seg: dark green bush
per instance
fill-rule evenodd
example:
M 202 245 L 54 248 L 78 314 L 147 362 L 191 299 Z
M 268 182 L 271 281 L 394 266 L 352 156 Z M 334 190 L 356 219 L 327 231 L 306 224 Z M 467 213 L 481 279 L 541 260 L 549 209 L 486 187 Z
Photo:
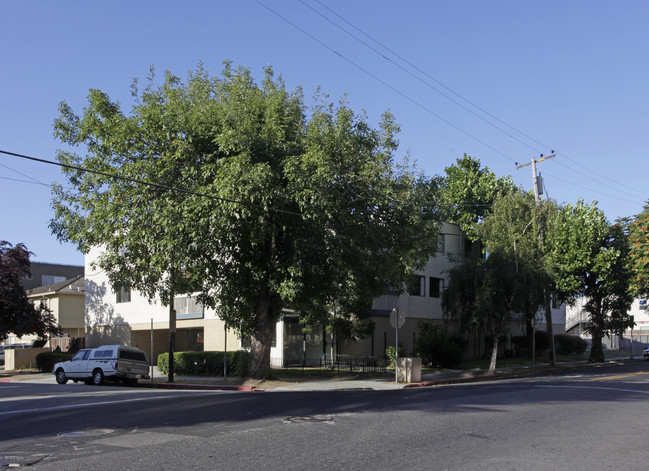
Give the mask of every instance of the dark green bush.
M 223 376 L 223 360 L 224 352 L 206 351 L 208 352 L 174 352 L 174 374 L 188 376 Z M 244 350 L 227 352 L 227 374 L 229 375 L 242 377 L 247 375 L 247 370 L 248 352 Z M 157 363 L 158 370 L 163 374 L 169 374 L 169 353 L 163 353 L 158 356 Z
M 51 373 L 55 364 L 59 362 L 66 361 L 73 357 L 73 353 L 63 352 L 58 352 L 42 352 L 36 355 L 36 361 L 39 371 L 46 373 Z
M 557 354 L 566 355 L 571 355 L 575 354 L 579 355 L 583 354 L 586 350 L 588 345 L 586 341 L 580 337 L 572 335 L 562 334 L 557 334 L 555 337 L 555 346 Z
M 431 321 L 419 322 L 419 335 L 416 341 L 415 354 L 423 360 L 421 364 L 439 368 L 456 368 L 462 363 L 464 349 L 466 344 L 464 338 L 456 335 L 449 336 L 445 327 L 440 325 L 434 325 Z
M 536 356 L 550 349 L 549 335 L 546 331 L 538 330 L 535 333 L 535 344 Z M 528 348 L 527 341 L 527 336 L 522 335 L 512 337 L 512 344 L 515 356 L 519 357 L 523 357 L 527 355 Z

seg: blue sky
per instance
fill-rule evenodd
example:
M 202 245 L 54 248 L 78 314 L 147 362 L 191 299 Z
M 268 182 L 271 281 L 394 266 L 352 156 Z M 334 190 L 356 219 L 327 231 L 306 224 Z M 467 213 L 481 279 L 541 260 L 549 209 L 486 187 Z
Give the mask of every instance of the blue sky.
M 59 2 L 6 0 L 0 3 L 0 149 L 51 160 L 62 145 L 53 138 L 52 125 L 60 101 L 66 101 L 80 114 L 90 88 L 99 88 L 129 109 L 131 79 L 146 77 L 152 64 L 161 76 L 166 69 L 183 78 L 200 62 L 215 75 L 220 72 L 224 59 L 250 68 L 259 80 L 264 66 L 270 63 L 292 89 L 301 85 L 308 102 L 318 86 L 335 100 L 346 94 L 349 105 L 376 123 L 384 110 L 391 110 L 401 127 L 399 157 L 409 153 L 427 175 L 437 175 L 467 152 L 499 175 L 512 175 L 518 185 L 531 190 L 532 174 L 530 167 L 517 170 L 516 165 L 555 150 L 557 157 L 538 164 L 549 197 L 561 203 L 596 200 L 610 220 L 639 213 L 647 199 L 649 136 L 649 3 L 643 0 L 607 1 L 504 0 L 404 1 L 296 0 Z M 51 193 L 46 184 L 62 180 L 58 168 L 0 154 L 0 240 L 26 244 L 39 262 L 83 264 L 83 256 L 70 244 L 61 244 L 49 231 Z

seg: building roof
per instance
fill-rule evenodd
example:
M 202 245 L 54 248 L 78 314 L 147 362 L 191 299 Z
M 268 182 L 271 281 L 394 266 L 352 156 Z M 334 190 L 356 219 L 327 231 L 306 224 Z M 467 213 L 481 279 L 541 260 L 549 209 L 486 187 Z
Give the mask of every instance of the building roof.
M 81 275 L 76 277 L 63 281 L 44 286 L 34 288 L 26 291 L 27 296 L 51 294 L 72 294 L 85 295 L 85 278 Z

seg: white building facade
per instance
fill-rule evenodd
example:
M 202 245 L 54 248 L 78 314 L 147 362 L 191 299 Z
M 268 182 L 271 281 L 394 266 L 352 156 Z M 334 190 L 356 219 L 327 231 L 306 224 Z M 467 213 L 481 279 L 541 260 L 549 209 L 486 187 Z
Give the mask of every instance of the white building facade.
M 322 328 L 304 332 L 299 322 L 299 314 L 286 309 L 277 325 L 271 353 L 271 363 L 277 367 L 296 364 L 313 363 L 324 357 L 340 355 L 382 358 L 388 346 L 395 346 L 396 329 L 390 325 L 389 316 L 393 309 L 398 308 L 405 312 L 405 323 L 398 331 L 399 342 L 409 355 L 415 348 L 420 321 L 445 322 L 441 304 L 441 296 L 448 283 L 448 270 L 461 259 L 465 252 L 467 240 L 458 225 L 443 223 L 438 254 L 430 259 L 426 267 L 413 275 L 404 293 L 399 295 L 396 290 L 374 299 L 372 309 L 372 319 L 375 325 L 374 333 L 360 342 L 338 337 Z M 92 270 L 91 263 L 98 255 L 98 250 L 92 250 L 86 257 L 86 298 L 86 346 L 90 348 L 107 344 L 126 344 L 138 347 L 155 358 L 169 349 L 169 308 L 162 305 L 158 298 L 150 302 L 135 291 L 113 292 L 106 274 L 100 269 Z M 226 331 L 224 323 L 213 310 L 205 308 L 189 296 L 180 296 L 175 299 L 176 320 L 175 351 L 230 351 L 245 348 L 246 342 L 230 329 Z M 555 333 L 564 333 L 565 311 L 560 308 L 553 310 Z M 520 334 L 524 328 L 522 321 L 513 320 L 512 335 Z

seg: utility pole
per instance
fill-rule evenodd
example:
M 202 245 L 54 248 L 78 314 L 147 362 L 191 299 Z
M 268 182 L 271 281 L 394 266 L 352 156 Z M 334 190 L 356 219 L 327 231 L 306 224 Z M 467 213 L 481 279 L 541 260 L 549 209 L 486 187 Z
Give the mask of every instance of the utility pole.
M 546 325 L 546 330 L 548 334 L 551 347 L 551 351 L 550 366 L 556 366 L 556 354 L 553 331 L 552 318 L 551 293 L 547 286 L 543 288 L 544 296 Z M 538 209 L 541 205 L 540 196 L 543 192 L 542 187 L 542 177 L 537 174 L 536 165 L 538 163 L 556 157 L 552 149 L 552 154 L 546 157 L 541 154 L 539 159 L 531 158 L 531 162 L 524 164 L 515 166 L 518 169 L 531 165 L 533 173 L 533 181 L 535 200 Z M 533 320 L 532 341 L 532 352 L 533 366 L 535 362 L 535 353 L 536 313 Z M 542 253 L 544 253 L 542 228 L 539 237 Z
M 552 149 L 552 155 L 545 157 L 544 158 L 542 153 L 537 161 L 533 156 L 530 163 L 515 166 L 517 170 L 518 169 L 531 165 L 533 173 L 533 182 L 535 199 L 537 206 L 540 205 L 540 195 L 543 193 L 542 188 L 542 177 L 537 174 L 536 165 L 537 163 L 556 157 Z

